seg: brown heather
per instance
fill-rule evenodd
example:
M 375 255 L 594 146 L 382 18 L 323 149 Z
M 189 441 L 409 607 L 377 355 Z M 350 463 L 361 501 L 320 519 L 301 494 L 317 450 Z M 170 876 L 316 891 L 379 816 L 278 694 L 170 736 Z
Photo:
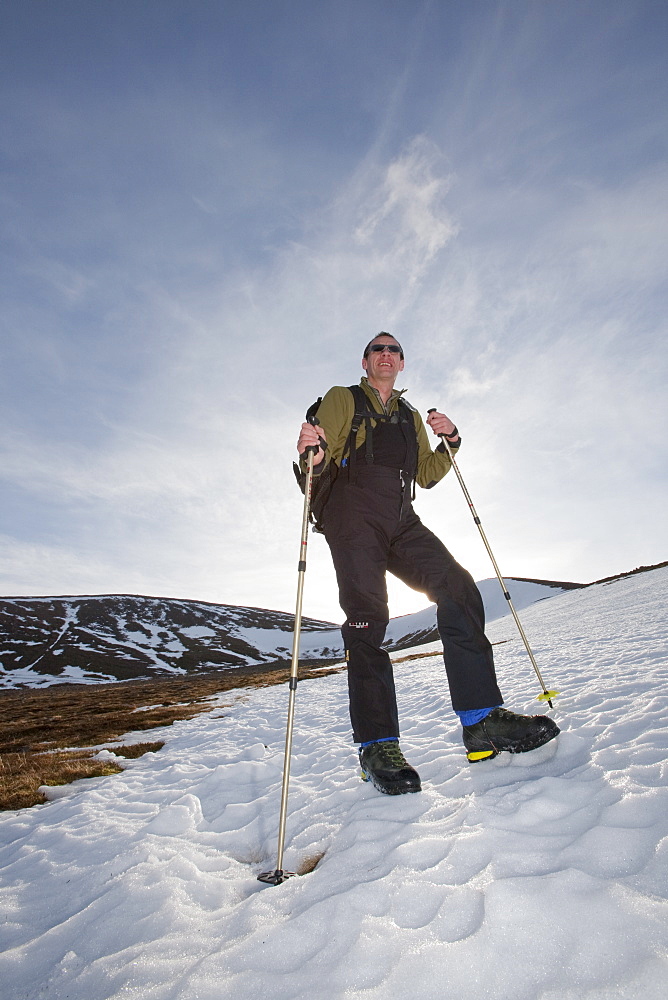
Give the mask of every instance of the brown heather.
M 37 689 L 17 689 L 0 692 L 0 809 L 14 810 L 45 802 L 44 797 L 38 790 L 41 785 L 62 785 L 78 779 L 114 774 L 123 770 L 123 758 L 134 758 L 160 750 L 164 742 L 122 742 L 127 733 L 149 732 L 221 706 L 217 696 L 229 690 L 287 683 L 290 669 L 238 668 L 225 671 L 105 684 L 79 685 L 58 685 Z M 330 665 L 326 667 L 300 669 L 300 678 L 305 679 L 340 672 L 344 667 Z M 117 756 L 117 761 L 95 758 L 100 749 L 107 749 Z

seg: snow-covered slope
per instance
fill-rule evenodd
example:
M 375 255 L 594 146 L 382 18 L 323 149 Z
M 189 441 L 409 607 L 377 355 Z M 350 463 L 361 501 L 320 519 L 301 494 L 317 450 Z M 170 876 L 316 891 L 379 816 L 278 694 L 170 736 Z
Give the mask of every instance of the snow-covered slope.
M 559 582 L 530 580 L 517 578 L 507 578 L 506 583 L 515 608 L 519 611 L 539 601 L 546 600 L 566 591 L 581 588 L 582 584 Z M 493 577 L 477 582 L 477 586 L 481 594 L 485 608 L 486 619 L 489 623 L 509 613 L 508 604 L 497 578 Z
M 668 568 L 557 596 L 527 609 L 523 615 L 547 684 L 563 691 L 555 713 L 563 732 L 556 741 L 532 753 L 467 765 L 445 689 L 442 661 L 436 654 L 398 664 L 396 671 L 406 754 L 422 775 L 424 792 L 390 799 L 359 780 L 350 739 L 344 675 L 304 681 L 298 691 L 285 863 L 293 871 L 323 853 L 315 871 L 277 887 L 262 886 L 255 875 L 274 866 L 288 693 L 285 686 L 221 696 L 219 710 L 161 730 L 165 749 L 131 762 L 123 774 L 54 790 L 55 802 L 0 817 L 2 993 L 12 1000 L 343 1000 L 462 1000 L 664 1000 L 668 973 L 668 654 L 667 644 Z M 505 617 L 489 626 L 508 707 L 535 711 L 537 683 L 511 621 Z
M 386 634 L 386 644 L 390 650 L 401 649 L 438 639 L 436 620 L 436 605 L 431 605 L 422 611 L 412 614 L 391 619 Z M 515 608 L 519 611 L 539 601 L 553 597 L 568 590 L 582 588 L 582 584 L 529 580 L 509 577 L 505 580 Z M 486 619 L 488 623 L 509 613 L 508 604 L 497 578 L 493 577 L 476 583 L 483 599 Z
M 291 657 L 294 616 L 285 613 L 256 608 L 228 606 L 193 601 L 123 595 L 109 595 L 92 597 L 0 598 L 0 688 L 48 685 L 57 682 L 95 683 L 170 673 L 180 673 L 286 662 Z M 300 659 L 304 664 L 335 660 L 344 656 L 339 626 L 307 618 L 303 618 Z M 433 606 L 422 612 L 393 620 L 388 631 L 386 647 L 393 651 L 437 638 L 435 610 Z M 513 597 L 517 587 L 518 607 L 562 591 L 563 585 L 513 581 Z M 508 611 L 497 580 L 479 584 L 491 619 Z

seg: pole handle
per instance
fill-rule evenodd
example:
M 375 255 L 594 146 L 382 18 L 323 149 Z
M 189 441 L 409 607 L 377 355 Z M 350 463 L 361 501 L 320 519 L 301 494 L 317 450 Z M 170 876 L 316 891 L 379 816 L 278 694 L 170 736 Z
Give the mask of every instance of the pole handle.
M 453 460 L 453 454 L 452 449 L 449 442 L 447 441 L 447 437 L 445 433 L 439 433 L 438 435 L 445 445 L 450 458 Z M 437 412 L 437 407 L 433 407 L 428 409 L 427 413 Z
M 437 407 L 433 407 L 428 409 L 427 413 L 430 414 L 433 412 L 437 412 Z M 438 436 L 442 438 L 446 437 L 444 433 L 440 433 Z
M 306 456 L 311 452 L 315 455 L 321 446 L 311 445 L 307 446 L 303 454 Z M 316 414 L 311 414 L 307 416 L 307 422 L 313 426 L 319 426 Z
M 433 407 L 428 409 L 427 413 L 430 414 L 433 412 L 437 412 L 437 407 Z M 438 436 L 442 438 L 446 436 L 444 433 L 440 433 Z

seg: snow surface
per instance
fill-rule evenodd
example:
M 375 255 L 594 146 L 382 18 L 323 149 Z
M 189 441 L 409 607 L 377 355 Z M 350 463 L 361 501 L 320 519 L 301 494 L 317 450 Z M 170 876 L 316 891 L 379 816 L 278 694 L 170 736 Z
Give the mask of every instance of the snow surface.
M 284 867 L 295 870 L 324 851 L 315 871 L 272 888 L 256 881 L 257 872 L 274 869 L 288 687 L 244 691 L 220 698 L 214 711 L 154 733 L 167 744 L 161 752 L 127 762 L 127 770 L 115 777 L 83 781 L 54 791 L 54 802 L 0 817 L 0 863 L 2 867 L 0 984 L 10 1000 L 289 1000 L 361 997 L 367 1000 L 639 1000 L 664 1000 L 668 975 L 668 776 L 666 620 L 668 569 L 663 569 L 555 597 L 523 612 L 523 620 L 547 684 L 562 691 L 555 714 L 563 730 L 559 739 L 535 752 L 467 765 L 448 697 L 438 654 L 396 664 L 397 685 L 404 724 L 403 750 L 424 778 L 422 794 L 387 798 L 359 780 L 347 721 L 345 675 L 341 673 L 299 684 Z M 534 712 L 538 684 L 508 617 L 489 627 L 509 708 Z

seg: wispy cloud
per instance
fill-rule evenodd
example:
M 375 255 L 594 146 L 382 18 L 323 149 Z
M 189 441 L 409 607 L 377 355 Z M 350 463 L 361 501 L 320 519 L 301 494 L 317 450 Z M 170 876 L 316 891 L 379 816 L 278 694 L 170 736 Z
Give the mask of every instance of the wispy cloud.
M 449 179 L 438 171 L 443 158 L 435 144 L 422 135 L 413 139 L 404 153 L 388 165 L 377 194 L 371 197 L 372 204 L 365 209 L 366 215 L 355 229 L 354 237 L 359 246 L 372 251 L 364 262 L 372 281 L 384 270 L 396 279 L 397 272 L 402 274 L 403 296 L 411 296 L 425 271 L 436 255 L 456 233 L 456 228 L 446 210 L 445 200 L 449 187 Z
M 666 350 L 664 265 L 668 179 L 658 157 L 658 62 L 647 62 L 644 35 L 635 36 L 640 85 L 618 57 L 632 18 L 619 4 L 600 37 L 596 3 L 520 14 L 503 4 L 462 14 L 428 3 L 385 43 L 402 57 L 389 66 L 377 52 L 371 72 L 363 44 L 345 43 L 349 91 L 363 96 L 354 113 L 320 82 L 356 140 L 335 151 L 329 118 L 317 119 L 318 101 L 304 93 L 275 120 L 261 114 L 263 93 L 216 100 L 188 81 L 127 91 L 101 109 L 99 93 L 82 93 L 80 106 L 26 84 L 11 95 L 13 138 L 28 167 L 15 173 L 5 200 L 16 250 L 5 258 L 12 280 L 3 293 L 5 323 L 1 478 L 8 498 L 2 584 L 4 592 L 135 590 L 292 609 L 301 502 L 290 468 L 305 406 L 332 385 L 358 380 L 362 345 L 379 329 L 394 329 L 406 347 L 409 399 L 422 410 L 436 404 L 457 419 L 465 440 L 460 459 L 507 573 L 586 579 L 664 558 L 665 445 L 662 434 Z M 419 511 L 477 577 L 490 575 L 488 563 L 453 480 L 419 497 Z M 337 619 L 335 581 L 322 539 L 313 538 L 309 555 L 309 615 Z M 412 610 L 424 599 L 394 587 L 392 612 Z M 368 30 L 389 31 L 386 8 Z M 272 54 L 273 80 L 282 80 L 280 54 Z M 34 131 L 24 129 L 32 105 Z M 569 31 L 583 17 L 581 34 Z

